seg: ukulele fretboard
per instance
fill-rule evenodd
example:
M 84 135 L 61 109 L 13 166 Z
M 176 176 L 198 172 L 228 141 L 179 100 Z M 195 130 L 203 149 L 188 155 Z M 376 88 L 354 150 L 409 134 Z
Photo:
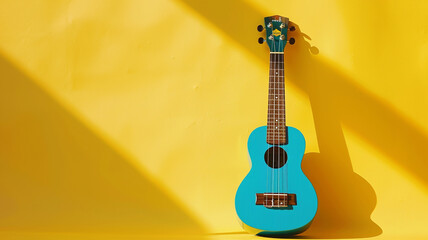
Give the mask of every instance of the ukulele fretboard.
M 267 143 L 274 145 L 279 145 L 287 143 L 285 104 L 284 62 L 284 53 L 271 53 L 270 56 L 269 83 L 268 105 L 267 128 Z

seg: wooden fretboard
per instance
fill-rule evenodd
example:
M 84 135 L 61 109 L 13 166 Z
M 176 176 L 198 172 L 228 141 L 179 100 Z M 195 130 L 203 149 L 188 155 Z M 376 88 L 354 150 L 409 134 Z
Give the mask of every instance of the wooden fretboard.
M 269 83 L 268 107 L 267 130 L 267 144 L 278 145 L 287 144 L 287 133 L 286 129 L 285 108 L 285 99 L 284 66 L 284 53 L 271 53 L 270 56 Z

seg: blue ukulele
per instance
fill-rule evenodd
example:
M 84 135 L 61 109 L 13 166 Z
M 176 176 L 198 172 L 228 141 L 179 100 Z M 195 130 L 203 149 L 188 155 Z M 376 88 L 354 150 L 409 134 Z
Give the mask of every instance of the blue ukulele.
M 289 28 L 288 18 L 275 15 L 265 18 L 266 41 L 270 49 L 269 89 L 267 126 L 256 128 L 250 135 L 248 141 L 248 149 L 251 165 L 251 169 L 238 188 L 235 199 L 235 208 L 244 229 L 248 232 L 263 236 L 287 236 L 301 233 L 309 227 L 317 211 L 318 202 L 316 192 L 308 178 L 302 173 L 301 163 L 305 150 L 305 139 L 301 132 L 295 128 L 286 126 L 285 117 L 284 58 L 284 48 L 287 43 L 294 44 L 294 39 L 290 38 L 287 42 L 287 32 Z M 260 25 L 257 29 L 262 32 L 264 28 Z M 264 43 L 264 39 L 260 38 L 258 43 Z M 290 27 L 290 31 L 294 31 L 294 27 Z

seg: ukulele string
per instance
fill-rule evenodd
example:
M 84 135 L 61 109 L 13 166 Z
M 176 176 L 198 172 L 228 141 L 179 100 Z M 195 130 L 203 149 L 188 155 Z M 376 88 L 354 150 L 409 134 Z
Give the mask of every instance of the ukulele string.
M 282 94 L 279 94 L 279 99 L 278 97 L 279 105 L 279 109 L 278 114 L 279 112 L 278 123 L 278 144 L 280 144 L 281 140 L 281 132 L 282 124 L 281 120 L 282 116 L 281 112 L 282 108 L 282 102 L 281 100 Z M 281 168 L 281 155 L 282 149 L 278 148 L 278 193 L 280 193 L 280 186 L 281 180 L 280 182 Z M 277 64 L 278 70 L 278 76 L 279 84 L 278 82 L 279 90 L 280 91 L 282 90 L 282 86 L 280 85 L 281 81 L 281 71 L 280 73 L 281 67 L 280 69 L 281 63 L 281 56 L 284 56 L 280 54 L 278 54 L 278 58 L 279 60 Z M 283 49 L 281 47 L 281 45 L 282 41 L 280 39 L 279 44 L 280 42 L 279 50 Z M 278 205 L 279 203 L 279 197 L 278 199 Z
M 277 53 L 278 57 L 277 64 L 277 72 L 276 70 L 278 89 L 278 134 L 278 149 L 277 158 L 278 164 L 277 173 L 278 177 L 277 188 L 277 192 L 280 193 L 280 188 L 279 190 L 280 182 L 280 178 L 281 170 L 280 166 L 281 162 L 281 155 L 280 157 L 281 150 L 281 146 L 280 148 L 281 142 L 281 130 L 282 124 L 281 119 L 282 121 L 282 116 L 281 109 L 282 111 L 281 99 L 282 95 L 280 92 L 282 89 L 281 84 L 280 69 L 281 54 Z M 278 52 L 281 48 L 281 39 L 279 39 L 279 47 Z M 280 201 L 280 195 L 278 195 L 278 206 Z
M 281 75 L 281 79 L 283 94 L 282 104 L 284 112 L 281 117 L 283 118 L 282 126 L 283 125 L 284 142 L 285 144 L 287 130 L 285 119 L 286 114 L 285 95 L 286 95 L 285 88 L 285 73 L 284 67 L 285 55 L 284 53 L 282 59 L 281 63 L 281 67 L 280 67 L 282 71 Z M 284 182 L 287 182 L 287 173 L 285 169 L 288 167 L 286 166 L 282 168 L 281 173 L 282 175 L 283 173 L 283 180 L 281 184 L 283 188 L 283 190 L 282 188 L 283 193 L 288 193 L 287 190 L 287 188 L 284 189 Z M 284 195 L 284 201 L 286 201 L 286 195 Z M 284 42 L 284 49 L 286 44 Z M 284 161 L 285 160 L 285 156 L 282 157 L 284 157 Z M 285 40 L 286 39 L 282 40 L 285 41 Z M 283 163 L 286 164 L 285 162 Z M 285 170 L 285 175 L 284 173 Z
M 271 123 L 270 107 L 271 97 L 271 86 L 270 88 L 271 80 L 271 76 L 272 62 L 272 58 L 270 53 L 270 59 L 269 74 L 268 85 L 269 83 L 268 92 L 268 104 L 267 123 L 267 142 L 266 140 L 267 146 L 267 162 L 269 162 L 270 158 L 270 150 L 269 152 L 270 144 L 269 142 L 271 135 L 269 131 L 269 130 L 271 127 L 269 123 Z M 266 171 L 266 193 L 270 192 L 269 191 L 269 169 L 267 166 Z M 267 198 L 265 198 L 265 204 L 267 204 Z
M 277 97 L 276 88 L 276 53 L 275 55 L 276 49 L 275 39 L 274 36 L 272 40 L 273 42 L 273 47 L 274 51 L 273 56 L 273 69 L 274 75 L 273 79 L 274 89 L 274 102 L 273 106 L 274 110 L 273 111 L 275 121 L 276 119 L 276 101 Z M 276 130 L 277 126 L 276 122 L 274 122 L 273 135 L 273 146 L 274 144 L 273 152 L 273 156 L 272 161 L 273 159 L 272 178 L 273 176 L 272 183 L 272 194 L 275 192 L 275 167 L 276 163 L 275 156 L 276 156 L 275 151 L 276 149 L 275 144 Z M 274 205 L 274 196 L 276 195 L 272 195 L 272 201 L 272 205 Z M 272 32 L 273 30 L 273 24 L 272 26 Z
M 283 69 L 284 87 L 284 118 L 285 134 L 285 138 L 288 142 L 289 141 L 288 134 L 288 128 L 286 125 L 286 88 L 285 79 L 286 81 L 285 74 L 285 56 L 284 54 L 283 67 L 284 71 Z M 286 163 L 285 170 L 285 189 L 286 193 L 290 193 L 288 191 L 288 180 L 289 182 L 288 173 L 288 165 L 290 165 Z M 288 23 L 286 26 L 288 31 Z M 284 41 L 287 41 L 287 39 L 284 39 Z M 288 194 L 287 196 L 287 201 L 288 199 Z M 286 45 L 285 43 L 285 45 L 284 48 Z
M 286 123 L 286 93 L 285 74 L 285 56 L 284 54 L 282 66 L 283 72 L 283 77 L 284 101 L 284 137 L 285 141 L 286 139 L 288 140 L 287 128 Z M 288 165 L 285 161 L 285 165 L 286 164 L 284 169 L 285 173 L 285 193 L 288 193 Z
M 276 49 L 275 58 L 275 82 L 276 92 L 275 90 L 276 96 L 276 102 L 275 100 L 276 108 L 276 114 L 275 112 L 276 118 L 276 126 L 275 131 L 277 141 L 276 144 L 277 144 L 276 151 L 276 162 L 275 160 L 276 168 L 274 168 L 274 169 L 276 176 L 276 193 L 279 193 L 278 185 L 279 177 L 279 167 L 280 139 L 280 131 L 279 133 L 280 127 L 280 122 L 279 118 L 280 112 L 280 90 L 278 74 L 279 75 L 278 69 L 279 55 L 278 53 L 281 45 L 281 44 L 279 40 L 278 41 L 278 49 Z M 279 202 L 278 200 L 277 205 Z

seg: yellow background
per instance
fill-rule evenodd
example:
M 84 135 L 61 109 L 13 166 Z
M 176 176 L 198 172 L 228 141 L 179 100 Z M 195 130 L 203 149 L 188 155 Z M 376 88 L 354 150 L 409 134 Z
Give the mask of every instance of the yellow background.
M 267 46 L 257 44 L 258 33 L 255 28 L 267 16 L 277 14 L 289 17 L 298 30 L 291 34 L 298 43 L 286 47 L 287 109 L 287 124 L 301 130 L 306 137 L 307 147 L 303 167 L 319 194 L 319 211 L 312 226 L 304 235 L 310 238 L 348 238 L 411 239 L 428 237 L 428 155 L 426 151 L 428 144 L 428 1 L 263 1 L 259 0 L 223 1 L 178 0 L 174 1 L 31 1 L 1 0 L 0 6 L 0 236 L 4 239 L 104 239 L 129 237 L 137 239 L 147 236 L 192 235 L 215 239 L 243 239 L 255 238 L 242 232 L 234 212 L 234 196 L 236 189 L 248 170 L 246 139 L 253 129 L 266 123 L 268 51 Z

